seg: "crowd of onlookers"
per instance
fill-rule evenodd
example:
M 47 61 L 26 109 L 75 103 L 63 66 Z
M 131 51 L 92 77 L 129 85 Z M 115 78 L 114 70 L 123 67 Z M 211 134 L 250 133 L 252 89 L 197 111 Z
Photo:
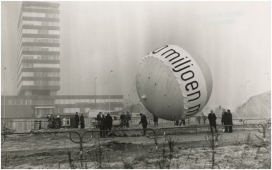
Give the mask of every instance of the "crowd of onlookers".
M 109 112 L 106 115 L 101 112 L 99 112 L 95 119 L 96 119 L 96 128 L 100 128 L 100 137 L 105 137 L 106 135 L 110 135 L 112 126 L 113 124 L 113 120 L 117 120 L 116 116 L 112 117 Z M 224 132 L 227 132 L 232 133 L 232 128 L 233 122 L 232 117 L 232 113 L 228 110 L 223 109 L 222 112 L 221 122 L 224 127 Z M 208 116 L 203 115 L 199 116 L 196 117 L 196 119 L 199 123 L 199 125 L 202 118 L 205 125 L 206 119 L 207 121 L 208 119 L 210 127 L 212 133 L 215 129 L 215 132 L 217 132 L 217 126 L 216 128 L 217 122 L 216 124 L 217 117 L 213 111 L 212 109 L 208 115 Z M 120 127 L 125 127 L 129 128 L 130 126 L 131 119 L 131 115 L 128 110 L 125 115 L 124 111 L 120 116 L 120 124 L 117 125 Z M 51 128 L 60 128 L 61 126 L 61 120 L 58 115 L 56 119 L 51 115 L 47 116 L 49 124 L 48 127 Z M 79 128 L 84 129 L 85 127 L 85 123 L 83 113 L 80 116 L 78 112 L 76 112 L 75 117 L 75 128 Z M 146 115 L 142 113 L 140 113 L 140 120 L 139 125 L 141 124 L 143 129 L 143 133 L 145 136 L 148 123 L 148 121 Z M 174 121 L 174 125 L 177 126 L 186 125 L 185 119 L 181 119 L 183 120 L 178 120 Z M 153 114 L 153 118 L 154 126 L 157 127 L 158 125 L 158 117 L 154 115 Z

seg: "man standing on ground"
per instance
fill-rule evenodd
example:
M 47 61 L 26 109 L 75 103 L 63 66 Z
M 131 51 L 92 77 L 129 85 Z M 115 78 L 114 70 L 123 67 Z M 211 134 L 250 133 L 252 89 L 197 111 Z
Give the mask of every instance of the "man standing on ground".
M 125 123 L 126 119 L 126 117 L 123 111 L 120 117 L 121 123 L 121 127 L 125 126 L 126 122 Z
M 126 127 L 129 128 L 129 122 L 131 121 L 131 117 L 129 113 L 129 111 L 127 111 L 126 118 Z
M 106 127 L 105 117 L 103 114 L 101 119 L 100 126 L 100 136 L 101 138 L 105 138 L 105 128 L 106 130 L 105 125 Z
M 154 115 L 153 118 L 154 126 L 158 126 L 158 117 Z
M 227 127 L 227 132 L 232 133 L 232 127 L 233 123 L 232 118 L 232 114 L 229 109 L 228 109 L 226 113 L 225 112 L 224 120 L 225 118 L 224 123 Z
M 105 118 L 106 130 L 109 130 L 107 132 L 107 136 L 108 134 L 111 130 L 112 124 L 112 120 L 113 122 L 112 118 L 109 113 L 108 113 L 106 117 Z
M 226 125 L 226 112 L 224 108 L 222 111 L 222 117 L 221 122 L 223 126 L 224 124 L 225 127 L 225 133 L 226 132 L 228 132 L 228 128 L 229 127 L 225 126 Z
M 97 127 L 95 128 L 100 128 L 101 118 L 102 118 L 101 115 L 103 113 L 99 112 L 96 119 L 97 121 Z
M 79 120 L 79 116 L 78 112 L 76 112 L 75 119 L 75 128 L 78 128 Z
M 214 115 L 213 111 L 212 109 L 208 116 L 208 118 L 210 125 L 211 131 L 213 134 L 213 127 L 215 130 L 216 133 L 217 131 L 216 124 L 216 120 L 217 118 L 215 114 Z
M 85 123 L 83 113 L 81 113 L 80 120 L 81 129 L 84 129 L 85 127 Z
M 141 122 L 140 120 L 139 124 L 142 124 L 144 136 L 146 135 L 146 131 L 147 125 L 148 124 L 146 116 L 144 114 L 140 113 L 141 118 Z

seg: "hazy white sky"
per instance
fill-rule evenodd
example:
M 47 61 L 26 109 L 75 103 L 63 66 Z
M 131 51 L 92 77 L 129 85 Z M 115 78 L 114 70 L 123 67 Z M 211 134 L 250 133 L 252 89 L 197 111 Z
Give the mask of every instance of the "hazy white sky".
M 109 71 L 114 70 L 111 74 L 111 94 L 123 94 L 126 99 L 129 93 L 132 101 L 138 101 L 137 96 L 132 85 L 141 60 L 148 52 L 167 44 L 173 44 L 185 49 L 190 49 L 202 56 L 210 67 L 212 73 L 214 86 L 208 106 L 224 105 L 235 108 L 245 102 L 245 90 L 241 85 L 247 81 L 247 98 L 270 90 L 271 46 L 271 2 L 60 2 L 61 52 L 61 79 L 60 83 L 61 89 L 57 94 L 64 95 L 72 95 L 76 94 L 89 95 L 94 94 L 93 80 L 97 75 L 97 94 L 108 94 L 109 76 Z M 1 69 L 2 95 L 3 93 L 3 68 L 7 67 L 6 73 L 5 90 L 6 95 L 16 95 L 17 63 L 17 25 L 21 2 L 2 2 L 1 23 Z

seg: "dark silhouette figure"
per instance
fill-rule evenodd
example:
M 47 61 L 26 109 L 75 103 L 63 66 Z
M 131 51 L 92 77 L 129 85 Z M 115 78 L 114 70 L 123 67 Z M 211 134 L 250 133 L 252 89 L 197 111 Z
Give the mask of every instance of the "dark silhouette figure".
M 231 132 L 233 132 L 232 129 L 233 122 L 232 117 L 232 112 L 231 114 L 230 110 L 226 110 L 228 111 L 224 114 L 223 120 L 224 118 L 225 132 L 233 133 Z
M 129 127 L 129 122 L 131 121 L 131 117 L 128 111 L 127 112 L 127 113 L 125 117 L 126 121 L 125 120 L 126 124 L 126 127 Z
M 143 130 L 144 135 L 146 135 L 146 131 L 147 125 L 148 124 L 146 116 L 144 114 L 140 113 L 141 118 L 141 122 L 140 120 L 139 124 L 142 124 Z
M 125 126 L 126 122 L 126 117 L 124 113 L 125 112 L 123 112 L 120 117 L 121 123 L 121 127 Z
M 78 112 L 76 112 L 75 119 L 75 128 L 78 128 L 79 122 L 79 116 Z
M 180 124 L 181 126 L 181 122 L 184 127 L 186 125 L 186 123 L 185 119 L 182 119 Z
M 106 134 L 109 135 L 107 134 L 111 131 L 112 125 L 113 120 L 110 114 L 108 113 L 106 117 L 105 118 L 106 130 L 107 130 Z
M 81 129 L 84 129 L 85 127 L 85 125 L 83 113 L 82 113 L 80 117 L 80 121 Z
M 226 112 L 224 108 L 222 111 L 222 117 L 221 122 L 223 126 L 224 124 L 225 127 L 225 133 L 226 132 L 228 132 L 228 127 L 226 126 L 225 125 L 227 125 L 225 123 L 226 119 L 225 115 L 226 117 Z
M 102 115 L 100 123 L 100 136 L 101 138 L 105 138 L 105 133 L 106 127 L 105 129 L 106 124 L 105 117 L 106 116 Z
M 101 117 L 102 113 L 100 112 L 99 112 L 96 119 L 97 123 L 97 124 L 96 128 L 100 128 L 100 126 L 102 115 Z
M 196 118 L 200 126 L 201 122 L 201 116 L 197 116 Z
M 206 124 L 207 116 L 206 117 L 203 113 L 202 118 L 204 125 Z
M 213 134 L 213 127 L 215 130 L 216 133 L 217 131 L 216 124 L 216 120 L 217 118 L 215 114 L 214 115 L 213 110 L 210 111 L 212 112 L 208 115 L 208 119 L 210 124 L 211 131 Z
M 178 126 L 179 124 L 179 120 L 175 120 L 174 122 L 174 126 Z
M 158 117 L 154 115 L 153 118 L 154 126 L 158 126 Z

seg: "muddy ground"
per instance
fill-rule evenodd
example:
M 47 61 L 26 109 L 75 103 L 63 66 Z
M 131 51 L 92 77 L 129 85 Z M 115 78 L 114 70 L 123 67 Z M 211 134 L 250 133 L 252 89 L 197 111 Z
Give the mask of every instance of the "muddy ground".
M 95 138 L 97 134 L 92 136 L 93 138 L 91 141 L 83 145 L 84 149 L 82 165 L 80 159 L 79 144 L 71 142 L 67 134 L 49 134 L 13 135 L 9 136 L 1 147 L 1 162 L 2 168 L 44 168 L 48 169 L 86 168 L 105 168 L 109 169 L 114 168 L 130 169 L 134 168 L 141 169 L 150 169 L 154 168 L 159 169 L 165 168 L 184 169 L 195 169 L 212 168 L 212 151 L 208 141 L 205 138 L 205 133 L 199 133 L 197 134 L 186 134 L 166 136 L 158 139 L 158 146 L 157 151 L 154 140 L 144 136 L 138 137 L 109 137 L 101 139 Z M 234 131 L 234 133 L 224 133 L 221 140 L 220 139 L 214 153 L 215 161 L 215 168 L 234 169 L 256 169 L 260 168 L 265 169 L 271 169 L 270 140 L 266 140 L 266 143 L 262 143 L 255 135 L 262 137 L 262 134 L 254 130 L 252 131 Z M 169 137 L 172 137 L 172 141 L 176 142 L 172 153 L 170 151 L 168 143 Z M 91 135 L 86 135 L 85 142 Z M 76 136 L 71 137 L 76 140 Z

